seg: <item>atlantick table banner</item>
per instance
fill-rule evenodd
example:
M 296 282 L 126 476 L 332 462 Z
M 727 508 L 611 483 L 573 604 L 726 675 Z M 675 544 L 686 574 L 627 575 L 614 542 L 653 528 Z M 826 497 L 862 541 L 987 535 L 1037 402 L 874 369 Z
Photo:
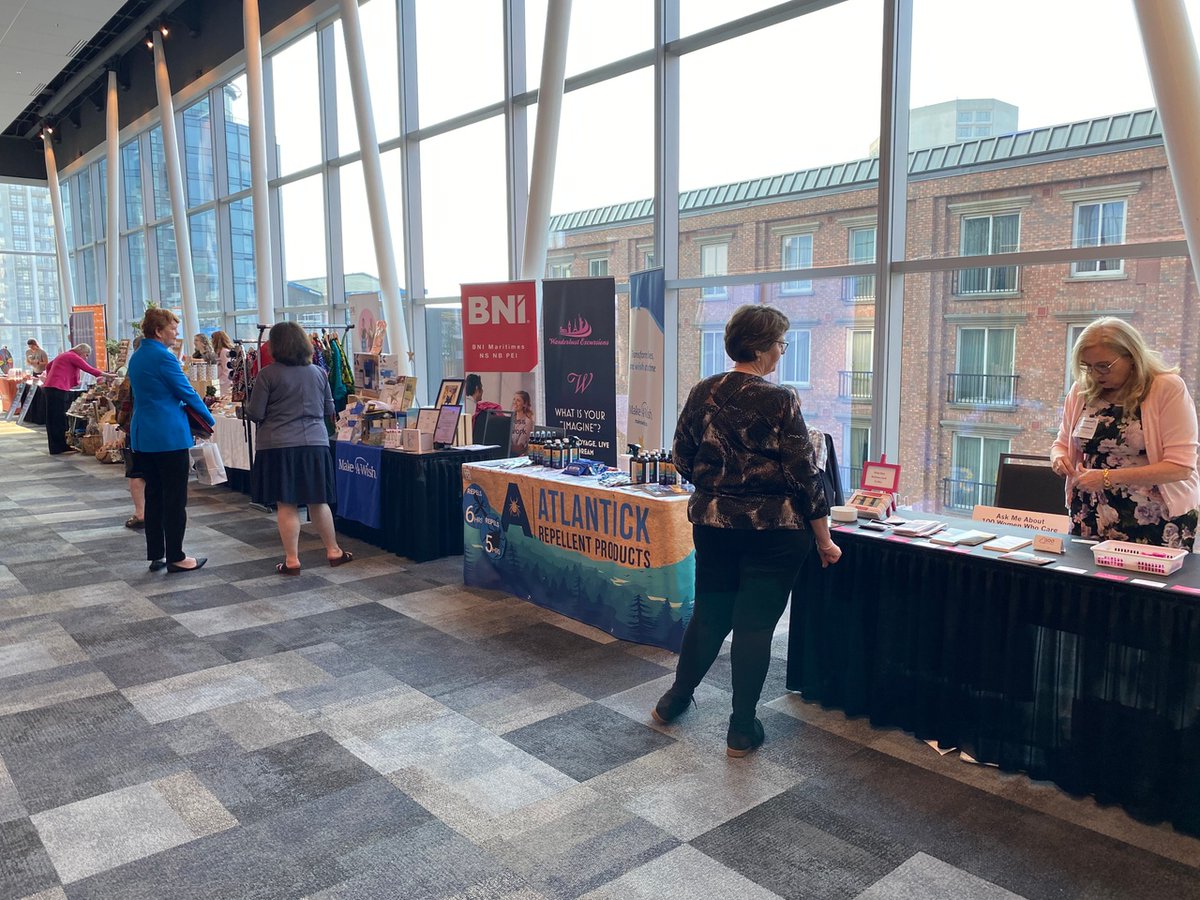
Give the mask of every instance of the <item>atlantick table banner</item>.
M 664 330 L 665 296 L 663 269 L 659 268 L 630 275 L 629 400 L 626 431 L 629 441 L 650 449 L 664 446 L 663 424 L 664 392 L 663 362 L 665 349 Z
M 657 498 L 631 491 L 616 491 L 554 471 L 519 473 L 486 463 L 463 466 L 464 584 L 504 591 L 608 632 L 618 638 L 678 650 L 694 601 L 694 553 L 687 513 L 687 497 Z
M 339 440 L 336 444 L 335 463 L 336 471 L 337 515 L 359 522 L 369 527 L 379 529 L 381 519 L 381 490 L 382 448 Z
M 606 277 L 551 280 L 543 281 L 543 342 L 546 424 L 563 427 L 568 435 L 580 438 L 584 456 L 617 466 L 616 393 L 616 335 L 615 278 Z
M 483 284 L 466 284 L 461 286 L 463 355 L 465 373 L 500 372 L 520 373 L 532 371 L 538 363 L 537 301 L 536 281 L 521 281 Z

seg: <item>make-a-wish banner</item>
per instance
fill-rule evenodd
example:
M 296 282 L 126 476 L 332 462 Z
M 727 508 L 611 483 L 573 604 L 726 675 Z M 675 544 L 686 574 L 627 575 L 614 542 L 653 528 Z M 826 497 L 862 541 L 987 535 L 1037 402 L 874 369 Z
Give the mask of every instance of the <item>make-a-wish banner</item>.
M 567 434 L 580 439 L 584 455 L 612 466 L 617 464 L 616 395 L 616 333 L 615 278 L 605 277 L 552 280 L 543 281 L 543 354 L 546 422 L 564 428 Z
M 336 471 L 337 514 L 344 518 L 359 522 L 371 528 L 379 529 L 381 517 L 381 491 L 382 447 L 338 441 L 336 445 L 335 463 Z
M 692 610 L 694 595 L 694 556 L 686 497 L 657 498 L 635 492 L 616 491 L 557 473 L 519 473 L 487 464 L 463 465 L 464 584 L 504 591 L 604 630 L 618 638 L 678 650 Z
M 659 268 L 630 275 L 629 401 L 626 432 L 629 442 L 648 448 L 663 447 L 663 428 L 664 386 L 663 363 L 665 349 L 664 328 L 665 290 L 663 269 Z

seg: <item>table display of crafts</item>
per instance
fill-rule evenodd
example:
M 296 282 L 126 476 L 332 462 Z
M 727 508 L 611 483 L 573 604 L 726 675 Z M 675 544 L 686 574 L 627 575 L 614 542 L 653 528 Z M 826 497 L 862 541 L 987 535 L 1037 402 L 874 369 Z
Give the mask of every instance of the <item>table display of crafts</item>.
M 116 412 L 115 399 L 117 385 L 115 381 L 105 380 L 94 384 L 74 400 L 67 412 L 68 422 L 67 444 L 90 455 L 100 456 L 99 452 L 104 445 L 102 434 L 102 423 L 115 421 Z M 106 462 L 111 458 L 111 453 L 106 453 Z

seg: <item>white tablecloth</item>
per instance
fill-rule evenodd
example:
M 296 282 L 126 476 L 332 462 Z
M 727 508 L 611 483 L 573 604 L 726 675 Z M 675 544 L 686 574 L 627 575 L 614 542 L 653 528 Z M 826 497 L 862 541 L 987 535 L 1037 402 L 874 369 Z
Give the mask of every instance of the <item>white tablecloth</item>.
M 213 438 L 220 450 L 224 467 L 249 471 L 250 465 L 249 448 L 246 441 L 245 423 L 240 419 L 217 415 L 215 419 Z

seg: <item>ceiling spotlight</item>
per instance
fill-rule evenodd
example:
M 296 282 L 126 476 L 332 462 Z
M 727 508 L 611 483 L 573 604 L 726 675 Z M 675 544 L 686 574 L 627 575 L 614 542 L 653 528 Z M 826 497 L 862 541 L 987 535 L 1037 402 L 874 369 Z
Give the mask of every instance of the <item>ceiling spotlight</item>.
M 43 133 L 47 135 L 51 135 L 55 132 L 52 127 L 47 125 L 43 129 Z
M 167 26 L 164 24 L 160 26 L 160 31 L 163 37 L 167 37 L 169 33 Z

